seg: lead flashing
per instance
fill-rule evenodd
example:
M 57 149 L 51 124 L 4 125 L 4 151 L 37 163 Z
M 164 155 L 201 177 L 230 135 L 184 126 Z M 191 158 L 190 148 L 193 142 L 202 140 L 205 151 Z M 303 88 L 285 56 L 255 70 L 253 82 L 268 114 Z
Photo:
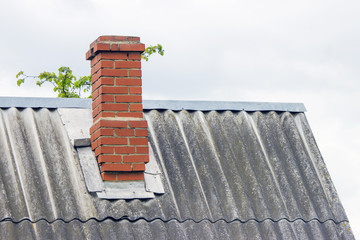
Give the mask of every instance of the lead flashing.
M 206 111 L 222 111 L 226 110 L 239 111 L 275 111 L 298 112 L 306 112 L 306 109 L 303 103 L 287 103 L 265 102 L 241 102 L 219 101 L 191 101 L 169 100 L 143 100 L 143 110 L 168 110 L 179 111 L 183 110 Z M 0 108 L 9 108 L 11 107 L 24 108 L 80 108 L 91 109 L 92 99 L 60 98 L 39 98 L 17 97 L 0 97 Z

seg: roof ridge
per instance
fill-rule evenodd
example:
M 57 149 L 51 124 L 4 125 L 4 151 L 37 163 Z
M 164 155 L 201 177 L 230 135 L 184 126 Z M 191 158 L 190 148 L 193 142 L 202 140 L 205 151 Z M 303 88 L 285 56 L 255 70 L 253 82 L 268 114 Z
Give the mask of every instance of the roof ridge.
M 136 222 L 141 220 L 145 220 L 147 222 L 153 222 L 157 220 L 167 223 L 172 221 L 176 221 L 179 223 L 184 223 L 188 221 L 191 221 L 195 223 L 200 223 L 206 221 L 214 224 L 218 222 L 223 221 L 227 223 L 231 223 L 235 222 L 246 223 L 253 221 L 258 223 L 262 223 L 266 221 L 270 221 L 276 223 L 283 221 L 291 222 L 291 223 L 299 221 L 306 223 L 314 222 L 314 221 L 318 222 L 322 224 L 331 221 L 335 224 L 340 224 L 345 222 L 349 223 L 349 219 L 344 219 L 340 221 L 336 221 L 335 219 L 328 218 L 330 219 L 321 220 L 317 218 L 313 218 L 308 220 L 301 218 L 290 219 L 286 218 L 280 218 L 276 220 L 271 218 L 266 218 L 259 220 L 254 218 L 250 218 L 246 220 L 242 220 L 238 218 L 229 221 L 223 218 L 218 219 L 216 220 L 212 220 L 208 218 L 204 218 L 200 220 L 196 220 L 191 218 L 187 218 L 182 220 L 175 218 L 171 218 L 166 220 L 158 217 L 159 218 L 146 219 L 148 218 L 140 217 L 135 219 L 131 219 L 127 216 L 119 218 L 109 217 L 110 216 L 100 219 L 94 217 L 83 220 L 78 218 L 74 218 L 69 220 L 64 220 L 66 219 L 59 218 L 49 221 L 48 219 L 42 218 L 34 221 L 28 218 L 24 218 L 17 221 L 11 218 L 5 218 L 0 220 L 0 222 L 11 222 L 17 224 L 26 221 L 30 222 L 35 224 L 41 221 L 46 221 L 49 225 L 60 221 L 64 223 L 70 223 L 76 221 L 83 222 L 81 223 L 86 223 L 92 220 L 98 222 L 103 222 L 107 220 L 111 220 L 115 222 L 123 221 Z
M 143 110 L 162 109 L 178 111 L 183 110 L 190 110 L 209 111 L 214 110 L 255 111 L 269 111 L 302 112 L 306 112 L 306 109 L 303 103 L 292 103 L 270 102 L 256 102 L 234 101 L 214 101 L 192 100 L 143 100 Z M 9 108 L 13 107 L 22 108 L 76 108 L 91 109 L 92 103 L 91 99 L 75 98 L 55 98 L 33 97 L 0 97 L 0 108 Z

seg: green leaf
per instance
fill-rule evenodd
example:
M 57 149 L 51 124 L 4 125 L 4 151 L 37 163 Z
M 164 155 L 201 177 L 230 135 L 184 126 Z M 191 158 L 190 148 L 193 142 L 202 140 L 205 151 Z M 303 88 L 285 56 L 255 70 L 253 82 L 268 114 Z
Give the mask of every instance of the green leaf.
M 23 75 L 23 71 L 19 71 L 17 75 L 16 74 L 16 78 L 19 78 L 20 75 Z
M 18 79 L 17 81 L 17 85 L 20 87 L 21 84 L 24 83 L 25 79 Z

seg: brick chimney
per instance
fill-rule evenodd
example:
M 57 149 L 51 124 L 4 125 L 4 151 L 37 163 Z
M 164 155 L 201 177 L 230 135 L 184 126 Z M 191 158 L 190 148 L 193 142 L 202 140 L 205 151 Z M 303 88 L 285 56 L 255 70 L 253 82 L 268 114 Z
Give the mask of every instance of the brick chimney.
M 142 99 L 141 60 L 141 54 L 145 49 L 144 44 L 140 43 L 140 37 L 116 36 L 100 36 L 90 45 L 90 49 L 86 54 L 86 59 L 91 61 L 92 98 L 93 102 L 92 105 L 93 125 L 90 130 L 91 140 L 91 145 L 97 159 L 99 165 L 102 178 L 105 181 L 113 181 L 144 180 L 145 163 L 149 162 L 149 158 L 147 122 L 143 117 Z

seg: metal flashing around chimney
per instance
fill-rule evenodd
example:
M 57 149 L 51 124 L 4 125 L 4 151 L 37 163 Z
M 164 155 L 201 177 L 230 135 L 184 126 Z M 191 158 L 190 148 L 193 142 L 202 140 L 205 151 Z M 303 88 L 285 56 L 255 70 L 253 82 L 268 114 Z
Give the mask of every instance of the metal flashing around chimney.
M 165 193 L 163 184 L 161 178 L 161 172 L 153 154 L 152 150 L 150 150 L 150 161 L 146 166 L 145 177 L 145 181 L 128 181 L 112 183 L 103 182 L 95 156 L 90 146 L 90 140 L 89 129 L 92 123 L 91 109 L 58 108 L 60 109 L 57 109 L 69 137 L 71 143 L 75 148 L 78 154 L 80 164 L 84 178 L 87 190 L 96 193 L 99 198 L 106 199 L 139 199 L 154 198 L 154 193 L 159 194 Z
M 101 178 L 96 160 L 90 146 L 86 147 L 82 147 L 76 148 L 78 155 L 81 168 L 84 178 L 86 186 L 88 192 L 102 192 L 104 189 L 104 184 Z

